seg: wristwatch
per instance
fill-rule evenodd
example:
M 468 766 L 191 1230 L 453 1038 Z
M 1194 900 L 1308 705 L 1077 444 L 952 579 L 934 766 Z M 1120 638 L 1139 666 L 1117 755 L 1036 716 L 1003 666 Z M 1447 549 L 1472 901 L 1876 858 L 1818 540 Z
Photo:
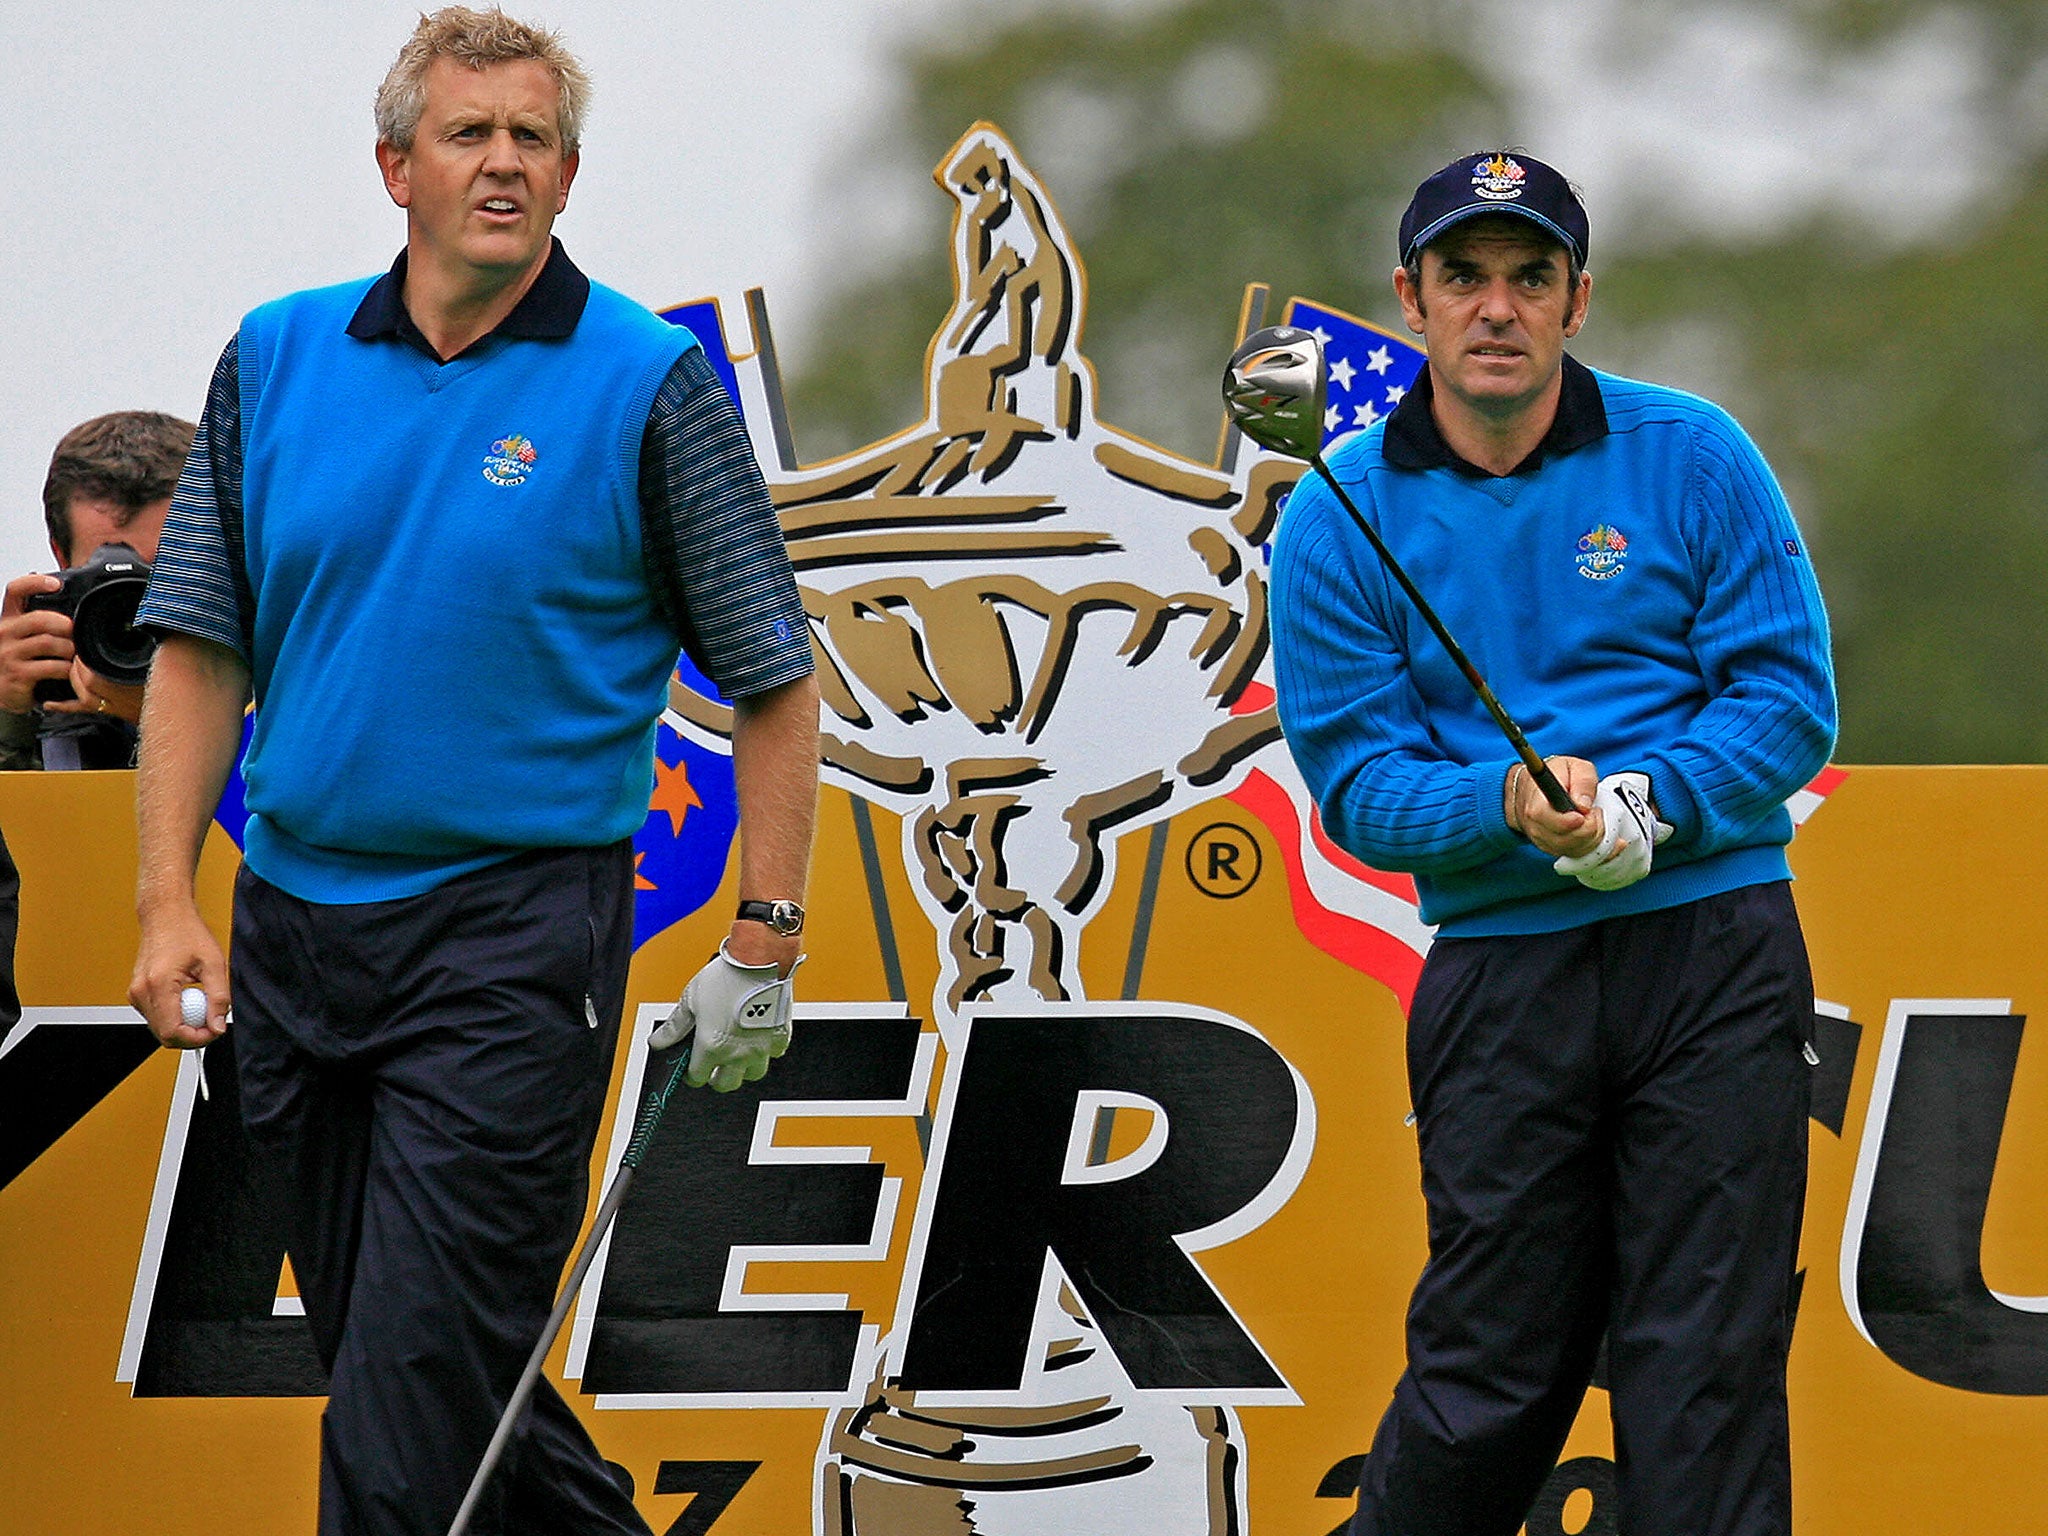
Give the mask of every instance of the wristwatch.
M 738 903 L 737 919 L 761 922 L 778 934 L 787 937 L 799 935 L 805 927 L 805 909 L 795 901 L 783 900 L 773 901 L 743 900 Z

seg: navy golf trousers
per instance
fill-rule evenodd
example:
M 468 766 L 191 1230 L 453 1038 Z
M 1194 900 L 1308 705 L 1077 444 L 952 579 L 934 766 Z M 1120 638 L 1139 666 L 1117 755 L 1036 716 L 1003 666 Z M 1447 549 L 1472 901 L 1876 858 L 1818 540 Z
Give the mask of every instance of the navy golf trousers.
M 1586 1391 L 1605 1332 L 1622 1536 L 1787 1536 L 1791 1523 L 1785 1375 L 1794 1269 L 1805 1187 L 1812 983 L 1790 890 L 1782 881 L 1554 934 L 1441 941 L 1431 950 L 1409 1017 L 1408 1058 L 1428 1214 L 1429 1257 L 1407 1315 L 1408 1363 L 1365 1463 L 1353 1536 L 1513 1536 L 1557 1458 Z
M 243 1116 L 257 1148 L 296 1167 L 289 1249 L 315 1339 L 332 1381 L 321 1433 L 320 1536 L 444 1536 L 545 1320 L 584 1214 L 590 1154 L 606 1095 L 631 949 L 631 848 L 624 843 L 601 849 L 545 850 L 514 857 L 410 899 L 342 906 L 300 902 L 244 868 L 236 887 L 232 973 Z M 473 1524 L 478 1535 L 647 1536 L 647 1529 L 573 1414 L 544 1377 Z

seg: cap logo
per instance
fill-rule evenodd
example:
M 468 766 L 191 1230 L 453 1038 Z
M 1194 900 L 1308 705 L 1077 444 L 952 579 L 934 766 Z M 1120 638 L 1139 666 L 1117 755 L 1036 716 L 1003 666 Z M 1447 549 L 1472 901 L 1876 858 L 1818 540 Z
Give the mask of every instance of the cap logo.
M 1473 192 L 1479 197 L 1495 201 L 1517 200 L 1522 194 L 1527 173 L 1519 163 L 1505 154 L 1497 153 L 1475 164 L 1472 179 Z

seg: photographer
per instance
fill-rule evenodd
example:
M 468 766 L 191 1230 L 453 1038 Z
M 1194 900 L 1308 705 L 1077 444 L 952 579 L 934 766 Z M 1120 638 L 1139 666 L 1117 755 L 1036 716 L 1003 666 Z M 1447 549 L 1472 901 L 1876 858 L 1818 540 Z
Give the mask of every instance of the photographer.
M 102 677 L 76 655 L 70 613 L 35 604 L 67 588 L 59 574 L 27 573 L 8 583 L 0 610 L 0 770 L 132 767 L 143 688 Z M 53 454 L 42 497 L 52 553 L 65 572 L 84 566 L 105 544 L 127 545 L 144 562 L 153 561 L 172 492 L 196 430 L 192 424 L 163 413 L 130 411 L 96 417 L 66 433 Z

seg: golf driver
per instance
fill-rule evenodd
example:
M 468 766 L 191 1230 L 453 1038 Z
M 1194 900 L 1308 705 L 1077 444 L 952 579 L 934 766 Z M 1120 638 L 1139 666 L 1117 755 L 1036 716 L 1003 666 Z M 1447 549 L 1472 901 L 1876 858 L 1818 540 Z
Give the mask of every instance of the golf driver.
M 1313 332 L 1290 326 L 1266 327 L 1247 336 L 1230 358 L 1222 383 L 1223 400 L 1234 425 L 1259 446 L 1309 463 L 1318 471 L 1474 690 L 1551 807 L 1563 815 L 1579 810 L 1378 534 L 1334 476 L 1322 454 L 1326 368 L 1321 340 Z
M 615 1218 L 672 1095 L 683 1078 L 691 1058 L 692 1040 L 687 1037 L 666 1052 L 650 1051 L 650 1061 L 658 1066 L 663 1056 L 672 1052 L 675 1060 L 661 1086 L 649 1090 L 637 1111 L 633 1134 L 558 1297 L 548 1321 L 497 1424 L 450 1529 L 449 1536 L 464 1536 L 476 1507 L 537 1384 L 546 1357 L 566 1318 L 598 1249 Z

